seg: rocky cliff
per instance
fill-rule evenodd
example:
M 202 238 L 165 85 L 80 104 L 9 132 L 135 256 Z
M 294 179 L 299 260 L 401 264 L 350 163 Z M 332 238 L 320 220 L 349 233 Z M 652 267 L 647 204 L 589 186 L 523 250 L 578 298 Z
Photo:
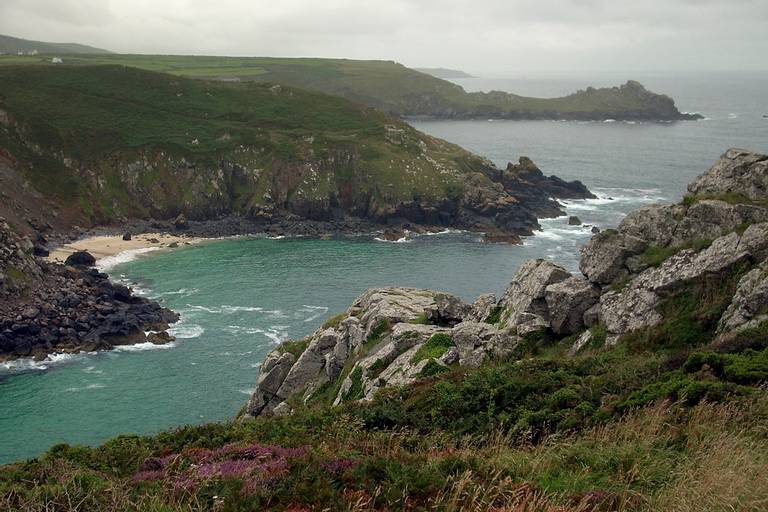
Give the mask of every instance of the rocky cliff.
M 172 219 L 181 214 L 192 221 L 239 215 L 264 226 L 283 221 L 314 221 L 334 223 L 342 231 L 346 221 L 364 220 L 379 225 L 446 226 L 516 236 L 538 229 L 537 216 L 559 214 L 555 197 L 592 197 L 583 185 L 545 177 L 528 159 L 501 171 L 490 162 L 442 140 L 422 134 L 396 118 L 339 98 L 270 84 L 228 84 L 199 81 L 116 66 L 76 67 L 29 67 L 0 67 L 0 182 L 3 186 L 0 213 L 19 229 L 64 229 L 75 224 L 90 226 L 133 219 Z
M 524 262 L 501 298 L 485 294 L 470 305 L 446 293 L 405 288 L 372 289 L 360 296 L 347 311 L 333 318 L 305 340 L 284 343 L 268 355 L 261 368 L 257 386 L 246 411 L 252 415 L 285 414 L 300 402 L 324 401 L 335 404 L 353 400 L 369 400 L 382 388 L 398 386 L 447 371 L 454 365 L 477 366 L 492 358 L 523 358 L 533 348 L 566 344 L 571 355 L 585 349 L 626 343 L 633 346 L 676 345 L 727 344 L 738 333 L 768 321 L 768 194 L 768 156 L 732 148 L 706 173 L 689 185 L 689 193 L 680 204 L 648 206 L 629 214 L 616 229 L 597 234 L 582 250 L 581 275 L 575 275 L 553 262 L 541 259 Z

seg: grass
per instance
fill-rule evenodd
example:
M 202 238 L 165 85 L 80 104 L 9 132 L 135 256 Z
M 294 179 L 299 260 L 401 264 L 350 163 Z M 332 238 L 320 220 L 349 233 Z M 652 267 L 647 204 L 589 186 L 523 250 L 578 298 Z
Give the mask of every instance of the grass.
M 451 336 L 445 333 L 436 333 L 429 338 L 417 351 L 411 359 L 411 364 L 416 364 L 425 359 L 437 359 L 447 352 L 450 348 L 456 346 Z
M 692 249 L 697 252 L 707 248 L 712 244 L 713 240 L 699 238 L 692 240 L 686 244 L 674 246 L 664 246 L 652 245 L 647 248 L 640 256 L 641 261 L 645 264 L 652 267 L 657 267 L 672 256 L 682 250 L 687 249 Z
M 190 56 L 133 55 L 67 55 L 63 67 L 78 67 L 98 65 L 119 65 L 199 79 L 234 79 L 253 82 L 269 82 L 341 96 L 352 101 L 365 104 L 394 115 L 434 115 L 449 111 L 460 117 L 509 116 L 527 118 L 576 118 L 635 117 L 644 113 L 652 118 L 667 118 L 676 111 L 671 100 L 662 96 L 647 94 L 633 84 L 613 88 L 589 89 L 559 98 L 533 98 L 504 93 L 467 93 L 458 85 L 405 67 L 392 61 L 368 61 L 341 59 Z M 29 57 L 0 56 L 0 65 L 36 65 L 50 67 L 50 56 Z
M 309 345 L 310 341 L 309 337 L 296 341 L 286 341 L 281 343 L 278 348 L 285 353 L 290 353 L 297 358 L 306 350 Z
M 324 322 L 322 326 L 323 329 L 335 328 L 335 327 L 339 326 L 342 321 L 348 317 L 347 313 L 343 312 L 333 316 Z

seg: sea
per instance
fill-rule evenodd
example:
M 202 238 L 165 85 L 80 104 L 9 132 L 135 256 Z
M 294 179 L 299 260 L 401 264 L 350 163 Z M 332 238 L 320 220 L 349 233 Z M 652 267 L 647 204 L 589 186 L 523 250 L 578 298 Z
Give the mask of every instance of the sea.
M 768 85 L 768 73 L 613 73 L 576 75 L 558 73 L 520 74 L 515 78 L 471 78 L 455 80 L 467 90 L 502 90 L 530 96 L 560 96 L 588 86 L 612 86 L 634 78 L 654 91 L 672 95 L 681 111 L 702 113 L 706 119 L 694 122 L 657 123 L 645 122 L 508 121 L 493 119 L 465 121 L 413 121 L 415 128 L 460 145 L 503 166 L 523 155 L 532 158 L 545 173 L 583 181 L 599 198 L 564 202 L 568 215 L 577 215 L 586 225 L 569 226 L 566 217 L 542 220 L 542 231 L 526 239 L 522 246 L 483 243 L 476 234 L 447 231 L 391 243 L 368 238 L 321 240 L 302 238 L 273 239 L 245 237 L 208 242 L 172 251 L 135 251 L 103 262 L 104 270 L 142 295 L 153 298 L 181 313 L 181 321 L 171 329 L 177 341 L 161 346 L 146 344 L 122 347 L 109 352 L 51 356 L 43 361 L 24 360 L 0 364 L 0 463 L 37 456 L 57 443 L 96 445 L 119 434 L 149 434 L 183 425 L 229 420 L 243 407 L 255 386 L 261 361 L 279 342 L 309 335 L 330 316 L 344 310 L 366 288 L 393 285 L 423 287 L 451 292 L 470 302 L 481 293 L 501 294 L 523 260 L 547 257 L 577 272 L 579 248 L 591 238 L 589 224 L 603 229 L 616 226 L 629 211 L 642 205 L 679 201 L 689 180 L 706 171 L 724 150 L 735 146 L 768 153 Z

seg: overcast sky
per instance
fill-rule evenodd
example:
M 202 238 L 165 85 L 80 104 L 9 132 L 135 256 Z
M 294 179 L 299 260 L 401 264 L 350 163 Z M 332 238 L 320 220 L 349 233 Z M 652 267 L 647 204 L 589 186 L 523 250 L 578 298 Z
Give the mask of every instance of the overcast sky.
M 0 0 L 0 33 L 30 39 L 88 44 L 123 53 L 153 53 L 258 56 L 313 56 L 395 60 L 410 66 L 442 66 L 501 76 L 507 71 L 565 70 L 570 71 L 611 70 L 649 70 L 768 69 L 768 0 L 324 0 Z

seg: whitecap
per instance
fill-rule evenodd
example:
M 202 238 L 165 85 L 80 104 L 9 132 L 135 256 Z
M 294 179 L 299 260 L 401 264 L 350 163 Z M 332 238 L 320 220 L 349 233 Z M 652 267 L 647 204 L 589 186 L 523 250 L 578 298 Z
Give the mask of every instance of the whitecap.
M 396 240 L 388 240 L 377 237 L 374 237 L 374 240 L 379 242 L 392 243 L 409 243 L 413 241 L 413 240 L 408 238 L 407 236 L 404 236 Z
M 218 314 L 222 312 L 222 310 L 220 309 L 211 308 L 204 306 L 188 304 L 187 303 L 187 307 L 195 311 L 202 311 L 213 314 Z
M 123 251 L 115 255 L 106 257 L 98 260 L 96 266 L 100 271 L 106 271 L 120 264 L 129 262 L 137 259 L 140 255 L 161 249 L 158 247 L 145 247 L 147 248 L 142 248 Z
M 157 294 L 160 296 L 174 295 L 187 296 L 195 294 L 199 292 L 199 289 L 195 288 L 183 288 L 173 291 L 164 292 Z
M 174 348 L 176 344 L 172 342 L 161 344 L 157 344 L 150 342 L 145 342 L 136 344 L 128 345 L 123 345 L 115 346 L 113 349 L 114 352 L 137 352 L 153 350 L 162 350 Z M 180 337 L 177 333 L 176 337 Z
M 263 312 L 263 307 L 247 306 L 237 306 L 221 305 L 221 312 L 229 314 L 239 312 Z
M 602 122 L 607 123 L 614 123 L 617 121 L 614 119 L 606 119 Z
M 255 392 L 255 388 L 248 388 L 244 389 L 240 389 L 238 390 L 239 392 L 248 396 L 250 396 Z
M 266 238 L 270 240 L 279 240 L 284 239 L 287 237 L 284 235 L 276 235 L 272 236 L 267 236 Z
M 90 374 L 103 374 L 103 372 L 104 371 L 95 369 L 95 366 L 90 366 L 83 369 L 82 372 Z
M 99 384 L 95 383 L 82 387 L 73 387 L 67 388 L 63 391 L 70 392 L 78 392 L 86 390 L 99 389 L 106 387 L 104 384 Z
M 206 331 L 202 326 L 195 324 L 188 325 L 184 324 L 177 324 L 170 328 L 168 332 L 173 336 L 180 339 L 187 339 L 196 338 L 202 335 Z

